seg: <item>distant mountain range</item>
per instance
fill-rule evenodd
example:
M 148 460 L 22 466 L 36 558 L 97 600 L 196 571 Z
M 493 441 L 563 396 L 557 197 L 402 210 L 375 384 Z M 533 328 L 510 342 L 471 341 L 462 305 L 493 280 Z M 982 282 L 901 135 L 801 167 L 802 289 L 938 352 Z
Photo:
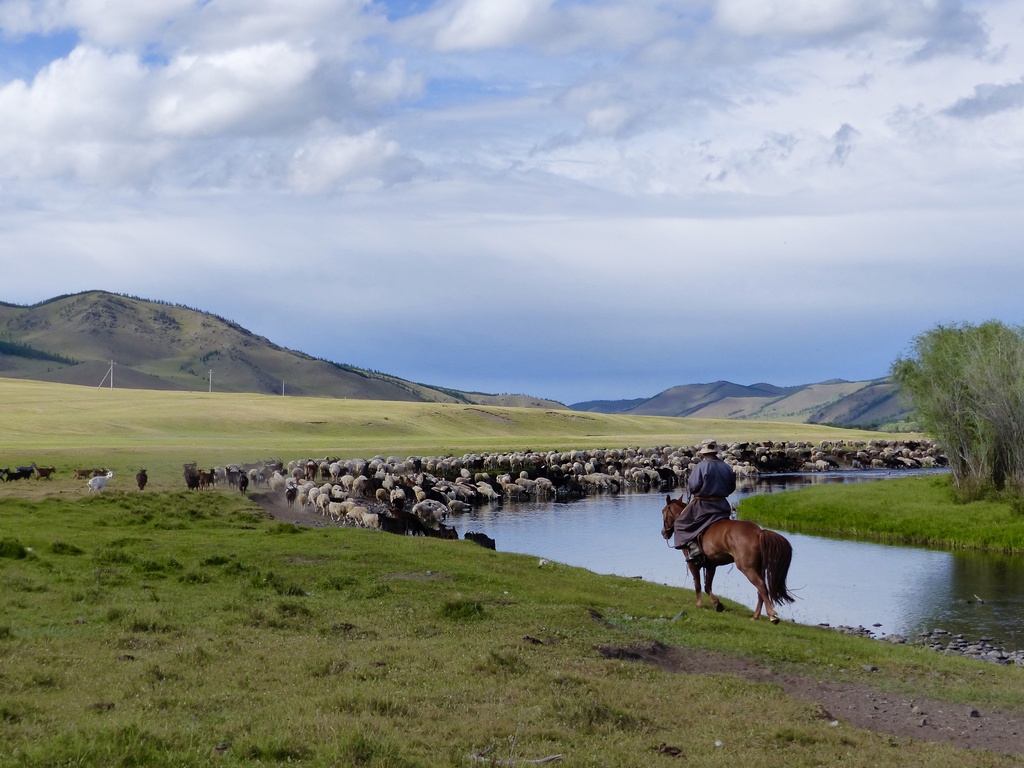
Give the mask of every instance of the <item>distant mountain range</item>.
M 910 404 L 900 395 L 897 385 L 887 378 L 856 382 L 837 380 L 799 386 L 783 387 L 762 383 L 746 386 L 725 381 L 676 386 L 648 399 L 579 402 L 569 406 L 575 410 L 615 414 L 648 415 L 729 419 L 747 419 L 798 422 L 870 429 L 894 429 L 906 426 L 912 415 Z
M 563 403 L 530 395 L 500 395 L 463 391 L 404 380 L 395 376 L 317 358 L 279 346 L 220 316 L 187 307 L 96 290 L 54 298 L 28 307 L 0 302 L 0 377 L 96 386 L 114 377 L 115 387 L 206 391 L 211 385 L 217 392 L 251 392 L 287 395 L 554 408 L 567 408 Z M 765 384 L 746 386 L 725 382 L 676 386 L 648 399 L 580 402 L 567 407 L 575 410 L 623 414 L 791 421 L 865 428 L 886 428 L 906 421 L 910 410 L 888 378 L 861 382 L 832 381 L 788 388 Z

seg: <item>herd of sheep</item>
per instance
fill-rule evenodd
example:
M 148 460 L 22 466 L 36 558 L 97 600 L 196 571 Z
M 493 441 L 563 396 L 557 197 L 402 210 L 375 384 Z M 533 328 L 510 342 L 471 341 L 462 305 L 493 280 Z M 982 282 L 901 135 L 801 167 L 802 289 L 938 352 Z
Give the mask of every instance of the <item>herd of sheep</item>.
M 197 490 L 226 486 L 244 493 L 250 488 L 263 488 L 282 497 L 286 504 L 318 513 L 332 523 L 382 529 L 395 532 L 453 537 L 454 531 L 445 524 L 450 515 L 505 498 L 561 500 L 606 492 L 670 490 L 682 485 L 699 460 L 698 446 L 662 446 L 556 451 L 518 451 L 435 457 L 377 457 L 341 460 L 328 458 L 226 465 L 203 470 L 193 462 L 182 467 L 187 488 Z M 947 462 L 940 444 L 928 439 L 884 439 L 867 441 L 784 442 L 780 441 L 723 443 L 720 457 L 733 466 L 741 483 L 760 474 L 875 469 L 891 470 L 945 467 Z M 104 469 L 75 469 L 75 477 L 86 480 L 89 492 L 101 492 L 114 473 Z M 32 476 L 49 479 L 54 469 L 32 465 L 0 470 L 0 475 L 7 482 Z M 145 468 L 134 477 L 141 491 L 149 480 Z
M 682 485 L 699 459 L 697 446 L 628 448 L 557 451 L 521 451 L 437 457 L 375 456 L 369 459 L 306 458 L 285 463 L 280 461 L 199 469 L 193 464 L 184 466 L 187 487 L 200 489 L 223 483 L 239 489 L 266 487 L 271 493 L 280 494 L 288 505 L 310 510 L 337 524 L 392 529 L 394 520 L 402 520 L 404 529 L 423 527 L 428 535 L 447 535 L 445 523 L 449 516 L 504 498 L 565 499 L 606 492 L 670 490 Z M 732 466 L 741 479 L 766 473 L 807 472 L 860 469 L 903 469 L 943 467 L 947 462 L 940 446 L 932 440 L 874 440 L 868 441 L 780 442 L 737 442 L 723 445 L 721 457 Z

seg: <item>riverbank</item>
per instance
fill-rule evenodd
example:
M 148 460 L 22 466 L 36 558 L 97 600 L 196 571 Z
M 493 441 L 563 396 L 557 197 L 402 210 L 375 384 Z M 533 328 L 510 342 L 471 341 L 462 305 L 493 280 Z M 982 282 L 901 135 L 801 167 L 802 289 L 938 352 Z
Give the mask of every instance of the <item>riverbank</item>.
M 1024 517 L 1017 513 L 1009 500 L 985 500 L 963 503 L 956 500 L 949 475 L 898 478 L 882 483 L 810 486 L 797 492 L 758 495 L 742 500 L 739 514 L 764 526 L 782 528 L 789 531 L 842 538 L 952 550 L 961 550 L 1018 555 L 1024 554 Z

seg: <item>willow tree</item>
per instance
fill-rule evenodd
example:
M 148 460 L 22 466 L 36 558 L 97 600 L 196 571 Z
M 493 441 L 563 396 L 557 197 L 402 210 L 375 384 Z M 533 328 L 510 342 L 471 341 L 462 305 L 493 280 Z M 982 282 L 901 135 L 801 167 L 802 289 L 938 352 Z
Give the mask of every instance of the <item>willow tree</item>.
M 956 487 L 971 497 L 990 487 L 1024 494 L 1024 329 L 990 321 L 979 325 L 939 326 L 918 336 L 914 342 L 912 355 L 897 360 L 892 367 L 892 376 L 914 405 L 919 423 L 940 441 L 947 455 Z

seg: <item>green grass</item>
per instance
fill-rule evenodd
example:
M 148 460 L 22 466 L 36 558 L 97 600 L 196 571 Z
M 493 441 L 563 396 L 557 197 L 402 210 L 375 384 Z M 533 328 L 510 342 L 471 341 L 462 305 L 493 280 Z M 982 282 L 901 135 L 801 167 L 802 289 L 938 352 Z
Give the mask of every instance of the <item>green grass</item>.
M 92 389 L 0 380 L 5 405 L 0 464 L 57 464 L 58 479 L 0 485 L 0 766 L 178 766 L 182 765 L 453 766 L 490 747 L 498 760 L 529 760 L 559 753 L 565 766 L 662 766 L 667 758 L 654 750 L 662 741 L 683 748 L 689 764 L 714 766 L 921 765 L 954 767 L 1019 765 L 1020 761 L 827 725 L 809 704 L 786 697 L 779 687 L 722 676 L 691 676 L 604 657 L 599 648 L 657 641 L 689 650 L 738 654 L 779 670 L 835 680 L 868 682 L 861 665 L 878 666 L 869 682 L 883 689 L 1024 713 L 1024 672 L 861 639 L 810 627 L 749 622 L 749 610 L 732 604 L 725 614 L 694 610 L 692 592 L 553 564 L 540 570 L 535 558 L 489 551 L 474 545 L 340 528 L 306 529 L 267 520 L 257 506 L 235 494 L 180 492 L 182 462 L 208 464 L 276 457 L 438 454 L 472 451 L 698 443 L 702 438 L 817 440 L 872 436 L 806 425 L 608 416 L 539 410 Z M 109 466 L 118 473 L 106 493 L 91 497 L 68 476 L 75 465 Z M 139 465 L 151 470 L 147 493 L 124 492 Z
M 305 529 L 270 521 L 250 502 L 228 494 L 114 494 L 0 503 L 0 765 L 45 766 L 309 765 L 453 766 L 492 746 L 498 759 L 534 759 L 561 753 L 564 765 L 639 766 L 666 764 L 654 748 L 663 741 L 683 748 L 691 765 L 873 765 L 1000 766 L 1019 762 L 845 728 L 835 729 L 816 717 L 812 705 L 788 698 L 775 685 L 747 683 L 727 676 L 688 676 L 602 656 L 598 648 L 651 642 L 744 655 L 783 670 L 838 680 L 861 680 L 864 663 L 879 667 L 870 682 L 884 689 L 1024 712 L 1024 670 L 996 667 L 793 624 L 752 623 L 737 605 L 725 614 L 694 610 L 690 591 L 556 565 L 539 569 L 535 558 L 485 550 L 470 543 L 406 537 L 345 528 Z
M 635 445 L 695 444 L 712 435 L 720 440 L 859 439 L 885 435 L 804 424 L 610 415 L 554 409 L 286 397 L 247 394 L 172 392 L 70 386 L 0 378 L 0 396 L 5 407 L 1 449 L 6 453 L 52 452 L 72 459 L 102 456 L 115 451 L 118 455 L 174 453 L 205 463 L 218 460 L 226 453 L 263 457 L 276 454 L 317 455 L 330 453 L 357 456 L 384 453 L 416 454 L 533 448 L 537 450 Z
M 1010 499 L 961 503 L 956 498 L 948 475 L 925 477 L 905 477 L 874 483 L 813 486 L 794 492 L 756 495 L 743 500 L 740 505 L 740 514 L 763 525 L 803 533 L 950 549 L 962 549 L 1013 554 L 1024 554 L 1024 520 Z

